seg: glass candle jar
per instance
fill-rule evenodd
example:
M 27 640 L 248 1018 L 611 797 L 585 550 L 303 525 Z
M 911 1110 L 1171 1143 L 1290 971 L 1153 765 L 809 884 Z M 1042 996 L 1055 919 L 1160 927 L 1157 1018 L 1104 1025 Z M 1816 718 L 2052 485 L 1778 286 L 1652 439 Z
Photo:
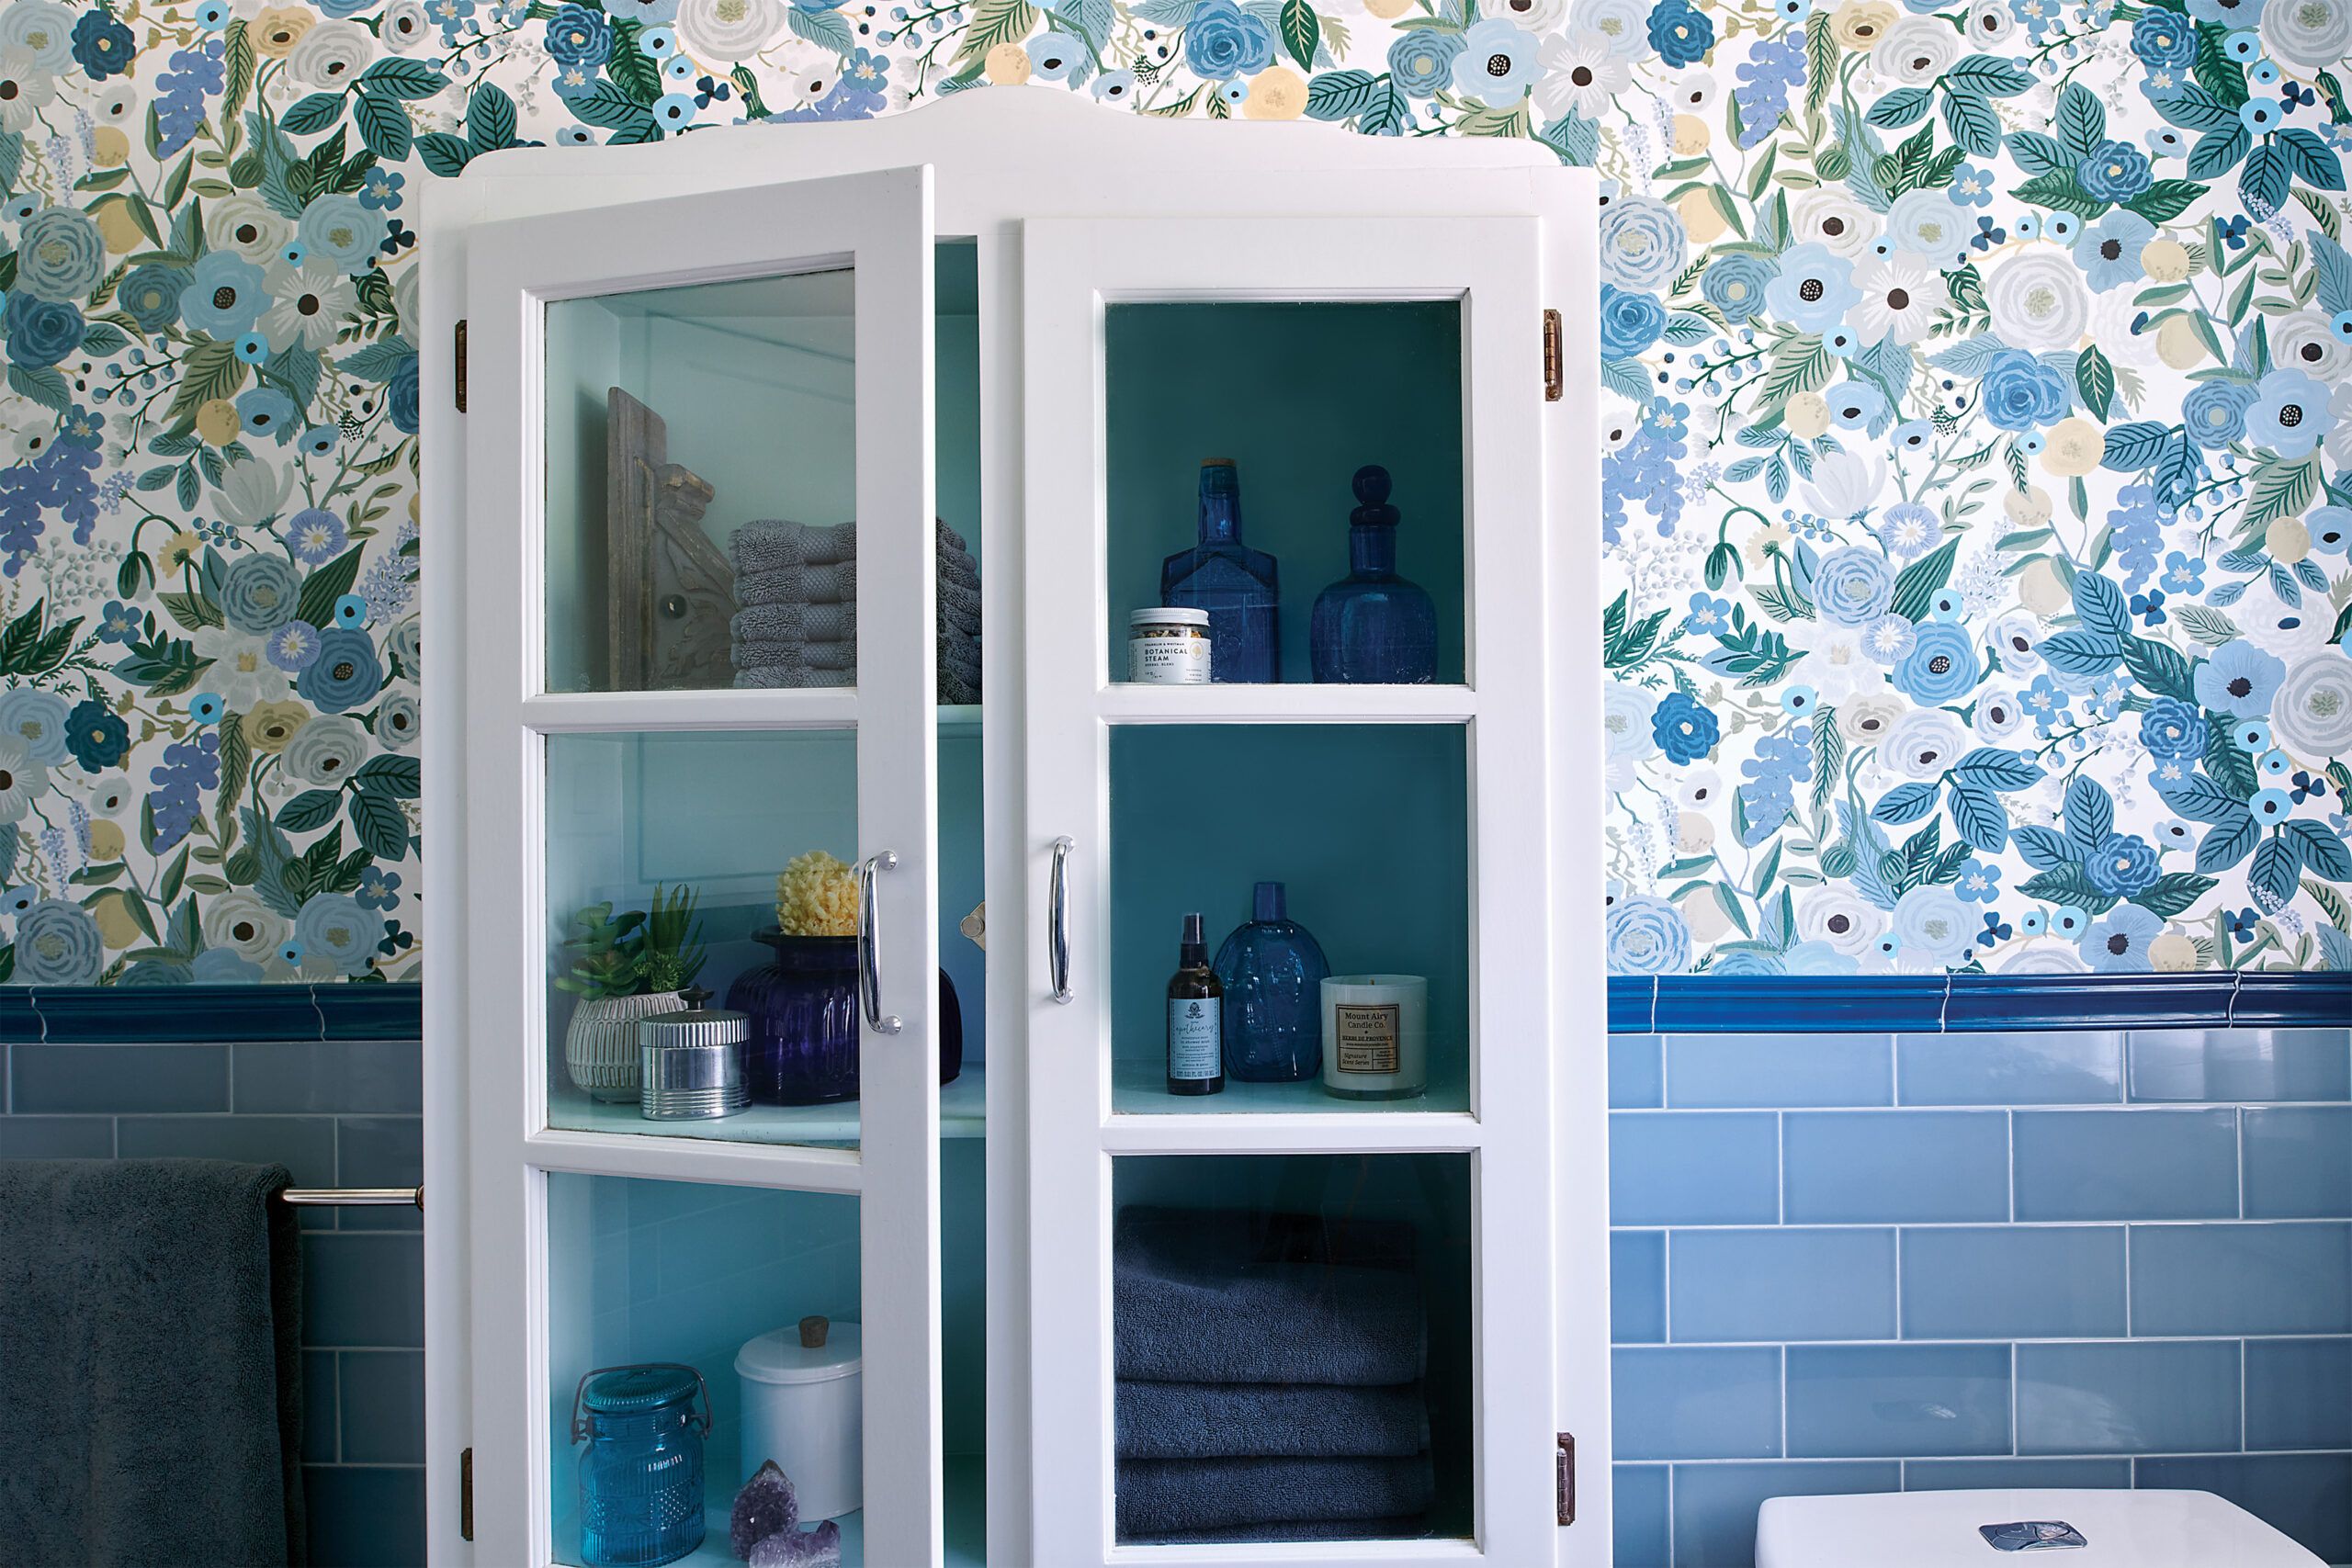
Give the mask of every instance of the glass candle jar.
M 653 1363 L 594 1371 L 583 1376 L 574 1396 L 572 1441 L 587 1443 L 580 1463 L 582 1559 L 587 1568 L 652 1568 L 692 1553 L 705 1539 L 704 1443 L 711 1424 L 708 1393 L 697 1370 L 680 1363 Z
M 1344 1099 L 1378 1100 L 1411 1098 L 1424 1094 L 1427 1082 L 1427 982 L 1424 976 L 1392 974 L 1328 976 L 1321 983 L 1323 1084 L 1328 1093 Z

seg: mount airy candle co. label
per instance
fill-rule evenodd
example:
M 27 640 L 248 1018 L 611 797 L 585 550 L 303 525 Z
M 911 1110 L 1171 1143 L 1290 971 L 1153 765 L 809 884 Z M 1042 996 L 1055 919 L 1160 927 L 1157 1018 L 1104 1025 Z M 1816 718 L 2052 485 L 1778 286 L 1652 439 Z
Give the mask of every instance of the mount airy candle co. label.
M 1346 1072 L 1396 1074 L 1400 1068 L 1400 1006 L 1395 1003 L 1380 1004 L 1338 1004 L 1335 1009 L 1338 1067 Z

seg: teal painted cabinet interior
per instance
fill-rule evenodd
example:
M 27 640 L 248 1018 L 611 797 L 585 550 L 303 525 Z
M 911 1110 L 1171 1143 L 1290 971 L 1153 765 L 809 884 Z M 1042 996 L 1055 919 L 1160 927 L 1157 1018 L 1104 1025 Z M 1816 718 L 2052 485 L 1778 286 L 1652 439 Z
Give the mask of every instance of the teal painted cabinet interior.
M 1459 301 L 1376 303 L 1116 303 L 1105 311 L 1110 673 L 1125 679 L 1128 612 L 1159 604 L 1162 559 L 1195 544 L 1198 468 L 1208 457 L 1235 459 L 1239 476 L 1243 542 L 1276 557 L 1280 570 L 1280 663 L 1283 682 L 1308 682 L 1310 611 L 1320 590 L 1347 575 L 1351 475 L 1365 463 L 1389 468 L 1403 520 L 1398 531 L 1398 571 L 1431 592 L 1437 612 L 1436 680 L 1452 683 L 1464 679 L 1464 334 Z

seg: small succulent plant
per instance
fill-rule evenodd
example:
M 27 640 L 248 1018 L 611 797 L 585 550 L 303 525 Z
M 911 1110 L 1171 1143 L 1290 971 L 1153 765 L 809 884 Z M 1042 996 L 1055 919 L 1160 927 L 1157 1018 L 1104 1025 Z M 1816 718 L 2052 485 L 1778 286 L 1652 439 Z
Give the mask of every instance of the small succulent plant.
M 608 900 L 578 908 L 571 918 L 561 950 L 570 957 L 569 973 L 554 981 L 560 990 L 593 998 L 618 998 L 637 994 L 640 988 L 645 913 L 632 910 L 615 916 L 613 904 Z
M 650 914 L 646 917 L 645 936 L 639 967 L 645 989 L 655 994 L 680 990 L 693 983 L 707 959 L 695 916 L 699 895 L 687 885 L 680 884 L 666 896 L 657 884 Z

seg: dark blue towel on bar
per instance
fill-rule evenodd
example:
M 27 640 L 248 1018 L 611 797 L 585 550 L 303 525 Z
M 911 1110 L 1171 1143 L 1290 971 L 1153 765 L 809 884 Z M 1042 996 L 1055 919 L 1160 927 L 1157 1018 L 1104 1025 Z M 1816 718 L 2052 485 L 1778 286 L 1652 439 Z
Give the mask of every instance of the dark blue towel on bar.
M 0 1470 L 0 1562 L 103 1568 L 252 1568 L 305 1561 L 301 1438 L 300 1235 L 294 1213 L 273 1197 L 289 1179 L 285 1168 L 194 1158 L 112 1161 L 0 1161 L 0 1350 L 15 1439 Z
M 1430 1457 L 1423 1454 L 1402 1458 L 1232 1458 L 1189 1460 L 1119 1460 L 1116 1464 L 1116 1523 L 1121 1538 L 1304 1521 L 1363 1521 L 1424 1514 L 1430 1503 L 1434 1483 Z
M 1170 1382 L 1396 1385 L 1420 1379 L 1426 1360 L 1427 1327 L 1420 1281 L 1411 1269 L 1412 1231 L 1399 1224 L 1361 1225 L 1346 1228 L 1298 1216 L 1136 1206 L 1121 1210 L 1114 1228 L 1114 1371 L 1117 1378 Z
M 1270 1455 L 1298 1457 L 1402 1457 L 1419 1453 L 1429 1446 L 1430 1422 L 1421 1385 L 1369 1386 L 1150 1382 L 1122 1379 L 1116 1384 L 1116 1452 L 1119 1458 L 1160 1459 Z

